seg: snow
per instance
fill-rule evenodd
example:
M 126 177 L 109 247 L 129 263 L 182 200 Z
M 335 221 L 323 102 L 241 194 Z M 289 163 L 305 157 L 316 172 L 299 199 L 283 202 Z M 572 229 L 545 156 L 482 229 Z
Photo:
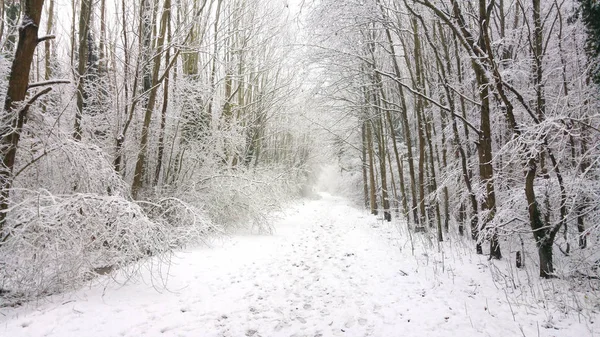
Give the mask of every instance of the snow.
M 131 282 L 122 286 L 100 282 L 87 288 L 21 307 L 0 309 L 0 336 L 255 336 L 311 336 L 535 336 L 591 336 L 600 329 L 587 318 L 560 313 L 549 306 L 545 309 L 508 293 L 491 277 L 492 265 L 484 257 L 467 254 L 462 258 L 450 256 L 440 260 L 433 259 L 436 249 L 430 248 L 431 254 L 426 253 L 419 242 L 413 256 L 409 239 L 400 228 L 402 222 L 387 224 L 356 208 L 343 198 L 321 193 L 318 198 L 302 200 L 286 209 L 276 224 L 276 233 L 270 236 L 233 236 L 209 247 L 178 252 L 171 266 L 162 266 L 169 279 L 152 277 L 146 271 L 145 282 Z

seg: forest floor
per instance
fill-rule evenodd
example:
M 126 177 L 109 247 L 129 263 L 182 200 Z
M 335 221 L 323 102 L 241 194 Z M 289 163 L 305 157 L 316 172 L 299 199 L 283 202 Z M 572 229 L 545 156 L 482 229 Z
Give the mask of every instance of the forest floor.
M 516 296 L 514 291 L 509 292 L 492 277 L 494 267 L 485 257 L 470 254 L 460 258 L 440 253 L 435 243 L 417 244 L 413 253 L 409 239 L 396 227 L 404 224 L 385 223 L 351 205 L 346 199 L 322 193 L 315 197 L 297 202 L 285 210 L 276 222 L 274 235 L 240 235 L 222 239 L 208 247 L 178 252 L 169 266 L 153 272 L 145 271 L 143 279 L 120 286 L 107 282 L 101 282 L 77 291 L 15 308 L 0 308 L 0 336 L 201 336 L 262 337 L 391 336 L 589 336 L 600 335 L 600 328 L 593 317 L 554 308 L 551 303 Z

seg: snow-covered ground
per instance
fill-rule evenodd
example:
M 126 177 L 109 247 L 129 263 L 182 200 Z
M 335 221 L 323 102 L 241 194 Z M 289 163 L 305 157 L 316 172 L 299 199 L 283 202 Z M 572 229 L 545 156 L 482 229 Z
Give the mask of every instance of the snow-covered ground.
M 276 224 L 273 236 L 236 236 L 204 248 L 177 253 L 171 265 L 160 270 L 163 278 L 145 276 L 145 280 L 118 286 L 104 282 L 75 292 L 18 308 L 0 308 L 0 336 L 12 337 L 23 336 L 232 336 L 286 336 L 383 336 L 592 336 L 600 333 L 600 327 L 588 316 L 569 314 L 525 300 L 520 303 L 513 291 L 507 292 L 490 274 L 493 268 L 485 258 L 469 254 L 460 259 L 454 255 L 437 261 L 424 252 L 419 244 L 413 255 L 409 238 L 391 224 L 384 223 L 351 205 L 347 200 L 324 193 L 317 198 L 299 202 L 288 208 Z M 440 255 L 433 243 L 432 254 Z

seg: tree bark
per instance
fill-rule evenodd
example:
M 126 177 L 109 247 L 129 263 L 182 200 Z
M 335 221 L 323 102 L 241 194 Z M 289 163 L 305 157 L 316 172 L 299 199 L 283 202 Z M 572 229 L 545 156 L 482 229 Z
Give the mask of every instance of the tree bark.
M 387 181 L 386 158 L 386 152 L 384 130 L 381 114 L 379 112 L 377 133 L 378 135 L 379 162 L 380 166 L 381 192 L 382 205 L 384 214 L 384 221 L 391 221 L 391 216 L 389 198 L 388 186 Z
M 143 185 L 145 172 L 148 165 L 146 156 L 148 149 L 150 125 L 156 102 L 158 87 L 159 72 L 166 33 L 171 5 L 170 0 L 166 0 L 163 5 L 163 9 L 161 18 L 160 29 L 156 42 L 156 48 L 153 67 L 151 73 L 148 73 L 149 68 L 144 71 L 144 83 L 143 81 L 144 94 L 148 93 L 148 98 L 145 105 L 144 121 L 142 127 L 142 131 L 140 143 L 140 148 L 137 159 L 134 174 L 134 180 L 132 186 L 132 195 L 135 199 L 139 197 L 139 193 Z M 152 28 L 146 24 L 142 29 L 142 41 L 146 50 L 151 51 L 150 39 Z M 150 6 L 148 0 L 144 0 L 144 6 L 142 18 L 146 17 L 149 13 Z
M 170 78 L 168 74 L 165 77 L 163 91 L 163 98 L 161 116 L 159 135 L 158 143 L 157 164 L 155 172 L 154 180 L 153 185 L 157 186 L 159 182 L 164 152 L 164 145 L 166 121 L 167 113 L 168 109 Z M 170 2 L 172 0 L 165 0 L 165 8 L 166 10 L 168 5 L 168 13 L 167 24 L 169 33 L 168 34 L 168 42 L 171 43 L 171 26 L 170 21 L 171 17 Z M 165 69 L 170 63 L 170 48 L 168 47 L 166 51 L 165 58 Z M 169 72 L 168 68 L 166 71 Z
M 414 221 L 416 226 L 420 226 L 420 219 L 418 213 L 417 197 L 418 198 L 416 186 L 413 150 L 413 146 L 410 125 L 408 118 L 408 110 L 404 93 L 404 89 L 398 82 L 397 86 L 398 94 L 400 98 L 401 106 L 400 118 L 403 130 L 403 139 L 406 145 L 407 151 L 407 159 L 409 167 L 409 174 L 411 197 L 411 203 Z M 385 31 L 390 52 L 390 57 L 396 78 L 401 79 L 403 76 L 400 67 L 396 58 L 397 56 L 391 35 L 390 30 L 386 28 Z
M 51 56 L 52 52 L 52 39 L 48 39 L 44 41 L 45 49 L 45 68 L 44 77 L 47 82 L 52 76 Z M 48 10 L 48 16 L 46 28 L 46 34 L 51 35 L 53 31 L 54 21 L 54 6 L 55 0 L 50 0 Z
M 87 95 L 85 91 L 85 78 L 87 74 L 88 56 L 89 48 L 88 41 L 89 29 L 91 14 L 91 0 L 81 0 L 81 5 L 79 23 L 78 58 L 77 77 L 77 98 L 73 137 L 75 140 L 80 141 L 82 137 L 82 118 L 86 104 Z
M 367 121 L 366 129 L 367 135 L 367 144 L 368 146 L 367 151 L 369 159 L 369 191 L 370 207 L 372 215 L 377 215 L 378 213 L 376 195 L 375 177 L 374 168 L 373 148 L 372 125 L 367 125 L 372 123 L 371 121 Z
M 361 152 L 362 171 L 363 181 L 363 190 L 365 207 L 368 208 L 369 206 L 369 185 L 367 171 L 367 146 L 368 146 L 367 142 L 366 131 L 366 122 L 362 122 L 361 127 L 361 137 L 362 141 Z
M 9 205 L 10 190 L 12 186 L 12 175 L 14 168 L 17 150 L 20 139 L 22 128 L 26 120 L 27 109 L 23 108 L 17 109 L 17 104 L 25 99 L 27 92 L 31 67 L 35 50 L 38 44 L 38 32 L 43 8 L 44 0 L 24 0 L 24 14 L 19 31 L 19 38 L 12 64 L 1 122 L 2 134 L 0 149 L 2 157 L 2 167 L 0 167 L 0 233 L 2 233 Z

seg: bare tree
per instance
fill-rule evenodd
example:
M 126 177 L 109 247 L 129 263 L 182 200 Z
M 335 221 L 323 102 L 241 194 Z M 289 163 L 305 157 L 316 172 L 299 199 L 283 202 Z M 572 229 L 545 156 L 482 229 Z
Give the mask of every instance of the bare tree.
M 23 18 L 19 31 L 19 38 L 11 68 L 7 92 L 2 116 L 1 125 L 3 137 L 0 144 L 0 149 L 2 157 L 2 167 L 0 167 L 0 231 L 3 227 L 9 205 L 10 190 L 12 186 L 12 174 L 14 169 L 16 156 L 23 126 L 27 118 L 29 107 L 42 95 L 48 92 L 50 88 L 45 89 L 30 98 L 25 104 L 20 103 L 25 100 L 28 90 L 31 66 L 36 47 L 43 39 L 38 38 L 38 33 L 44 2 L 43 0 L 26 0 L 24 4 Z

